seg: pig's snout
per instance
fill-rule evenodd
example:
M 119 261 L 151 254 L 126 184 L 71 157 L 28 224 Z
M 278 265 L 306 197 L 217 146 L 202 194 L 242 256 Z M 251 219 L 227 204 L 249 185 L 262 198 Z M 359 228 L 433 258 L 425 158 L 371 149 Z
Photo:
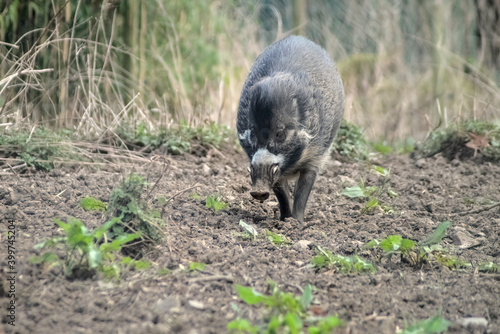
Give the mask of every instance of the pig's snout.
M 270 194 L 269 192 L 268 192 L 255 191 L 250 193 L 253 198 L 260 201 L 264 201 L 268 199 Z

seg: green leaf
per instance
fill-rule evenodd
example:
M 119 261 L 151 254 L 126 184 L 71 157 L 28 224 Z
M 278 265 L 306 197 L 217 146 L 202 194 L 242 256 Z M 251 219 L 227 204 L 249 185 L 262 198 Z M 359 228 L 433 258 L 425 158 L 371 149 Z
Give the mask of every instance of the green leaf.
M 266 236 L 269 241 L 278 246 L 289 244 L 291 244 L 291 241 L 290 241 L 285 237 L 283 235 L 266 230 Z
M 378 247 L 380 243 L 377 239 L 372 239 L 374 240 L 369 241 L 365 246 L 366 249 L 370 249 Z
M 109 221 L 105 223 L 98 228 L 93 232 L 94 237 L 98 240 L 109 230 L 112 226 L 121 221 L 119 218 L 115 217 Z
M 34 248 L 36 249 L 47 248 L 52 247 L 58 244 L 65 243 L 67 239 L 67 237 L 55 237 L 41 242 L 35 245 Z
M 149 268 L 152 265 L 147 261 L 140 260 L 136 260 L 133 262 L 135 270 L 141 270 Z
M 500 272 L 500 265 L 496 264 L 495 263 L 490 261 L 490 262 L 480 264 L 478 268 L 479 271 L 482 272 L 492 273 L 496 273 Z
M 246 303 L 250 305 L 254 305 L 256 304 L 263 303 L 269 299 L 269 296 L 264 295 L 256 291 L 252 288 L 239 285 L 235 285 L 235 289 L 236 289 L 238 293 L 240 298 Z
M 387 190 L 387 195 L 391 198 L 396 198 L 398 195 L 394 190 L 390 189 Z
M 373 266 L 371 262 L 357 255 L 355 255 L 351 258 L 353 258 L 354 266 L 353 266 L 355 271 L 358 272 L 362 272 L 375 273 L 376 271 L 375 267 Z
M 372 210 L 376 208 L 379 204 L 379 202 L 377 198 L 373 197 L 374 198 L 370 198 L 370 199 L 365 205 L 362 211 L 363 213 L 367 213 L 372 212 Z
M 195 262 L 190 262 L 189 265 L 189 270 L 192 271 L 203 271 L 206 266 L 206 264 L 205 263 Z
M 451 324 L 450 322 L 443 318 L 439 315 L 416 323 L 407 328 L 400 333 L 403 334 L 438 334 L 446 331 Z
M 351 198 L 365 197 L 365 194 L 363 190 L 360 186 L 352 186 L 354 187 L 349 187 L 345 188 L 342 192 L 342 196 L 343 195 L 347 196 Z
M 33 264 L 48 263 L 53 263 L 59 261 L 59 257 L 54 253 L 50 252 L 47 252 L 42 255 L 38 256 L 34 256 L 30 258 L 29 257 L 29 262 Z
M 290 312 L 286 314 L 284 321 L 288 328 L 290 333 L 293 334 L 298 334 L 300 333 L 303 326 L 303 323 L 298 314 Z
M 405 253 L 411 250 L 415 247 L 416 243 L 415 241 L 408 239 L 402 239 L 401 242 L 400 247 L 400 251 L 403 253 Z
M 122 234 L 118 236 L 110 243 L 104 243 L 100 245 L 100 250 L 104 252 L 117 251 L 121 250 L 122 246 L 136 239 L 140 238 L 140 234 L 136 233 L 134 234 Z
M 446 221 L 439 224 L 434 232 L 429 236 L 419 243 L 422 246 L 426 246 L 436 244 L 440 242 L 444 237 L 446 234 L 446 230 L 451 226 L 451 222 L 450 221 Z
M 362 188 L 364 193 L 365 197 L 367 197 L 371 195 L 376 192 L 379 188 L 376 186 L 370 186 L 368 187 Z
M 393 235 L 389 236 L 380 242 L 380 246 L 385 252 L 396 251 L 400 249 L 402 239 L 404 239 L 399 235 Z
M 67 233 L 69 232 L 70 226 L 69 224 L 65 223 L 58 219 L 55 219 L 55 223 Z
M 237 333 L 248 333 L 253 334 L 258 332 L 258 328 L 251 325 L 251 324 L 248 320 L 244 319 L 237 319 L 232 321 L 227 324 L 227 329 L 230 330 L 234 331 Z
M 279 329 L 282 323 L 279 316 L 274 315 L 269 322 L 268 325 L 266 333 L 272 334 L 277 333 L 278 333 L 278 329 Z
M 85 197 L 80 200 L 80 206 L 84 209 L 88 211 L 105 211 L 107 207 L 106 206 L 103 202 L 99 200 L 92 197 Z
M 329 316 L 322 319 L 318 321 L 317 325 L 309 327 L 308 332 L 309 330 L 309 334 L 325 334 L 332 333 L 333 330 L 344 325 L 344 322 L 336 315 L 334 316 Z
M 163 276 L 167 275 L 171 273 L 171 270 L 167 268 L 159 268 L 157 272 L 158 275 Z
M 303 293 L 300 299 L 300 303 L 302 307 L 303 312 L 304 311 L 308 309 L 312 302 L 314 297 L 312 293 L 312 287 L 309 283 L 304 289 Z
M 100 250 L 96 248 L 96 247 L 93 243 L 89 249 L 88 254 L 89 267 L 92 269 L 98 267 L 102 260 L 102 255 Z
M 254 227 L 246 223 L 245 221 L 241 220 L 239 221 L 239 225 L 243 227 L 247 233 L 255 237 L 259 234 L 258 233 Z
M 382 175 L 382 176 L 386 176 L 389 175 L 389 171 L 386 169 L 382 167 L 375 165 L 373 166 L 373 170 Z

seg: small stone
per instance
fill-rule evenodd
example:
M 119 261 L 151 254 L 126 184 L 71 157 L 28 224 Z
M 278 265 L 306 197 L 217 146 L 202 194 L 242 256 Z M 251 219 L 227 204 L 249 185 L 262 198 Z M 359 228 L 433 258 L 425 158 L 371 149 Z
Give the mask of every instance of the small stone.
M 299 248 L 304 249 L 308 249 L 312 243 L 311 241 L 307 240 L 299 240 L 296 244 Z
M 205 164 L 202 164 L 202 171 L 203 175 L 207 175 L 206 176 L 210 175 L 210 172 L 211 170 L 209 166 Z
M 16 204 L 19 200 L 19 199 L 15 192 L 12 188 L 9 187 L 7 190 L 8 193 L 6 197 L 5 195 L 6 200 L 5 204 L 8 205 L 12 205 Z
M 486 318 L 480 317 L 470 317 L 466 318 L 462 318 L 457 320 L 457 323 L 464 327 L 487 327 L 488 325 L 488 321 Z
M 452 236 L 452 238 L 454 242 L 459 248 L 464 249 L 470 248 L 473 247 L 480 245 L 483 241 L 475 239 L 468 234 L 469 233 L 464 230 L 460 229 L 456 229 Z
M 180 302 L 178 297 L 175 297 L 171 296 L 164 299 L 160 299 L 154 304 L 153 309 L 156 313 L 161 314 L 171 313 L 171 311 L 176 309 L 180 307 Z
M 190 306 L 194 308 L 199 310 L 203 310 L 205 308 L 203 303 L 195 300 L 189 300 L 188 303 Z
M 453 166 L 456 167 L 460 165 L 460 160 L 456 159 L 454 159 L 449 163 Z
M 356 185 L 356 182 L 351 178 L 347 176 L 341 175 L 339 175 L 340 180 L 342 185 L 345 186 L 350 187 Z
M 415 166 L 418 168 L 424 168 L 426 165 L 426 160 L 422 158 L 423 159 L 419 159 L 415 162 Z

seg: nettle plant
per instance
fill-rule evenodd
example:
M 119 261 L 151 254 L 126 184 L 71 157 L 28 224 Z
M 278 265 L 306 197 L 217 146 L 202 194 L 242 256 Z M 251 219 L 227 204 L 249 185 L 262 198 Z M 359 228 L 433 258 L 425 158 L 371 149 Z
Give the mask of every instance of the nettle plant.
M 375 249 L 383 250 L 379 260 L 386 258 L 390 260 L 395 255 L 400 257 L 402 261 L 408 263 L 413 266 L 420 266 L 426 264 L 436 264 L 447 267 L 454 270 L 465 269 L 472 265 L 464 261 L 453 255 L 449 254 L 449 250 L 439 245 L 440 241 L 445 237 L 447 229 L 451 226 L 451 222 L 446 221 L 439 224 L 433 233 L 421 241 L 417 242 L 413 240 L 404 238 L 400 235 L 391 235 L 381 241 L 374 239 L 367 243 L 365 247 L 369 249 Z
M 314 268 L 318 271 L 324 268 L 336 271 L 342 273 L 367 273 L 369 274 L 377 272 L 375 268 L 370 261 L 358 255 L 346 256 L 338 254 L 334 254 L 329 250 L 325 250 L 317 245 L 317 255 L 312 259 L 311 263 Z
M 206 208 L 211 209 L 213 212 L 217 213 L 218 211 L 226 209 L 228 206 L 228 204 L 222 200 L 220 195 L 216 194 L 212 195 L 210 195 L 206 197 L 206 205 L 205 203 Z
M 269 282 L 269 286 L 271 290 L 271 295 L 262 294 L 251 287 L 236 285 L 235 288 L 240 298 L 248 305 L 263 305 L 266 311 L 262 320 L 258 325 L 254 325 L 247 319 L 238 318 L 227 325 L 227 329 L 232 333 L 264 333 L 268 334 L 277 333 L 304 333 L 305 328 L 309 334 L 324 334 L 331 333 L 338 327 L 343 326 L 344 322 L 336 316 L 319 317 L 313 316 L 308 312 L 313 300 L 313 288 L 310 284 L 305 287 L 301 296 L 295 296 L 291 293 L 281 291 L 274 282 Z
M 398 195 L 394 190 L 389 187 L 390 171 L 382 167 L 375 165 L 371 167 L 371 171 L 383 178 L 381 186 L 367 186 L 362 179 L 359 184 L 351 187 L 347 187 L 342 191 L 342 195 L 352 198 L 357 198 L 365 202 L 361 212 L 363 214 L 372 214 L 377 211 L 381 211 L 387 214 L 394 213 L 394 209 L 389 205 L 382 201 L 382 196 L 386 196 L 391 199 L 397 197 Z
M 130 242 L 140 238 L 140 234 L 136 233 L 125 233 L 115 236 L 112 240 L 107 238 L 106 235 L 115 224 L 119 223 L 119 218 L 114 218 L 92 231 L 88 230 L 80 220 L 75 218 L 69 218 L 67 223 L 57 219 L 54 221 L 62 230 L 65 235 L 52 238 L 35 245 L 35 249 L 43 250 L 52 249 L 56 251 L 47 251 L 40 255 L 31 258 L 30 262 L 34 264 L 43 264 L 47 270 L 55 266 L 60 266 L 67 277 L 76 278 L 81 278 L 93 276 L 96 271 L 103 273 L 105 277 L 114 279 L 119 278 L 124 269 L 133 268 L 137 270 L 144 269 L 149 267 L 149 263 L 145 261 L 133 259 L 127 256 L 120 255 L 120 252 L 125 245 Z M 61 258 L 56 252 L 63 249 L 64 254 Z

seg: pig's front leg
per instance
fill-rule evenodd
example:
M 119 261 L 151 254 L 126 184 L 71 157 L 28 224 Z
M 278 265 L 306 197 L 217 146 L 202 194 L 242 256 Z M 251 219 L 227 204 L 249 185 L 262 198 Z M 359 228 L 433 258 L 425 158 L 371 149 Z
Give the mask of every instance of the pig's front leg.
M 316 179 L 317 171 L 312 169 L 305 169 L 300 172 L 300 176 L 297 182 L 295 187 L 294 196 L 293 211 L 292 216 L 300 222 L 303 223 L 304 221 L 305 210 L 310 193 Z
M 291 217 L 292 215 L 290 203 L 291 198 L 290 195 L 290 188 L 287 179 L 282 179 L 272 188 L 278 200 L 280 209 L 280 219 L 283 220 L 288 217 Z

